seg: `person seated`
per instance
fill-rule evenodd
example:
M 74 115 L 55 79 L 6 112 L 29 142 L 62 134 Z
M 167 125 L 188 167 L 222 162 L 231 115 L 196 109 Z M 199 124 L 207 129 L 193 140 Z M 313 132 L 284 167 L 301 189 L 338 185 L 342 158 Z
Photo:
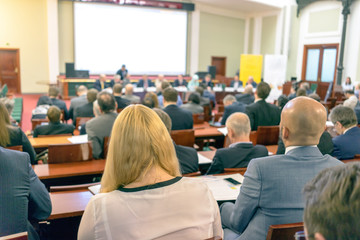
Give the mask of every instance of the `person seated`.
M 174 81 L 174 85 L 172 86 L 177 87 L 178 87 L 182 86 L 187 87 L 188 82 L 187 84 L 186 80 L 184 80 L 183 75 L 179 74 L 177 79 Z
M 174 142 L 173 142 L 178 160 L 179 160 L 181 172 L 183 174 L 191 173 L 199 171 L 198 157 L 197 152 L 194 148 L 178 145 Z M 160 118 L 164 124 L 170 135 L 171 133 L 172 123 L 170 118 L 169 115 L 162 110 L 160 109 L 153 109 Z
M 71 99 L 70 103 L 69 112 L 69 116 L 75 123 L 74 112 L 77 107 L 85 104 L 88 103 L 87 98 L 87 92 L 88 90 L 86 86 L 82 85 L 80 85 L 77 89 L 76 91 L 77 97 Z
M 277 100 L 277 104 L 276 105 L 280 108 L 281 112 L 283 108 L 289 100 L 289 99 L 286 95 L 282 94 L 282 96 L 281 94 Z
M 358 200 L 358 196 L 360 196 L 360 163 L 346 164 L 340 166 L 326 169 L 321 172 L 304 187 L 303 195 L 305 199 L 304 218 L 304 225 L 306 236 L 312 236 L 317 240 L 348 239 L 360 239 L 360 232 L 358 227 L 360 223 L 360 206 Z
M 259 145 L 254 146 L 250 140 L 250 121 L 247 115 L 243 113 L 234 113 L 226 120 L 226 126 L 228 130 L 228 137 L 231 143 L 231 145 L 227 148 L 217 150 L 212 163 L 208 170 L 207 174 L 212 174 L 223 173 L 225 168 L 246 168 L 248 165 L 251 159 L 255 158 L 268 156 L 268 151 L 265 146 Z
M 199 93 L 195 92 L 191 93 L 188 99 L 188 103 L 182 105 L 181 108 L 189 111 L 193 113 L 194 114 L 199 114 L 204 113 L 204 109 L 200 104 L 200 97 Z
M 123 78 L 121 84 L 124 86 L 128 85 L 126 84 L 131 84 L 131 78 L 130 80 L 131 76 L 130 74 L 127 74 L 126 77 Z
M 22 151 L 28 153 L 30 157 L 31 164 L 37 164 L 35 151 L 27 137 L 21 129 L 21 128 L 13 126 L 10 121 L 10 116 L 5 106 L 1 101 L 0 104 L 0 130 L 1 128 L 0 135 L 0 146 L 5 148 L 7 147 L 18 146 L 22 146 Z
M 128 100 L 121 97 L 122 93 L 122 85 L 120 84 L 115 84 L 113 88 L 113 95 L 117 103 L 117 107 L 118 109 L 122 109 L 128 106 L 131 102 Z
M 114 85 L 117 84 L 122 84 L 121 76 L 117 74 L 115 74 L 113 79 Z
M 343 91 L 352 90 L 354 90 L 354 86 L 352 82 L 350 77 L 347 77 L 345 81 L 342 85 L 342 87 Z
M 94 86 L 92 86 L 100 92 L 105 89 L 112 89 L 112 88 L 114 84 L 114 80 L 108 81 L 107 80 L 106 75 L 104 74 L 100 74 L 99 77 L 99 79 L 95 81 Z
M 152 98 L 150 97 L 145 97 L 142 102 L 141 104 L 148 107 L 152 109 L 154 108 L 155 104 Z
M 85 130 L 88 135 L 88 140 L 92 142 L 93 151 L 93 158 L 98 159 L 104 156 L 103 153 L 104 138 L 109 137 L 115 120 L 117 118 L 116 107 L 117 109 L 116 102 L 114 96 L 107 92 L 100 92 L 97 97 L 97 103 L 99 107 L 99 113 L 96 113 L 95 109 L 95 115 L 96 117 L 86 122 L 85 126 Z M 96 106 L 96 104 L 93 105 Z
M 0 218 L 1 222 L 0 227 L 0 237 L 23 232 L 27 232 L 29 240 L 39 239 L 38 234 L 32 226 L 29 220 L 36 221 L 46 220 L 50 216 L 52 208 L 49 194 L 43 183 L 38 178 L 30 164 L 29 154 L 23 152 L 10 150 L 0 147 Z
M 253 76 L 249 76 L 248 79 L 247 83 L 245 84 L 248 85 L 252 85 L 253 88 L 257 88 L 257 84 L 254 80 Z
M 203 80 L 202 79 L 202 84 L 206 86 L 205 90 L 206 88 L 208 91 L 212 91 L 211 90 L 214 86 L 213 81 L 212 83 L 212 78 L 211 74 L 206 74 Z
M 343 106 L 350 107 L 351 109 L 355 109 L 356 106 L 359 106 L 359 101 L 357 97 L 355 95 L 353 90 L 348 90 L 346 91 L 345 92 L 345 97 L 348 98 L 344 101 Z
M 216 102 L 215 94 L 212 91 L 211 93 L 211 89 L 204 84 L 202 83 L 201 82 L 200 87 L 202 87 L 204 89 L 203 94 L 202 96 L 209 99 L 212 106 L 214 107 Z
M 64 124 L 60 122 L 61 116 L 62 114 L 59 108 L 55 106 L 51 106 L 48 110 L 47 115 L 47 119 L 49 120 L 49 124 L 47 125 L 38 125 L 34 130 L 33 137 L 35 138 L 39 136 L 37 135 L 51 135 L 68 134 L 72 134 L 73 136 L 74 126 L 70 124 Z
M 120 69 L 115 73 L 118 75 L 120 75 L 122 81 L 127 75 L 128 73 L 128 69 L 127 71 L 126 67 L 124 63 L 121 67 L 121 69 Z
M 159 95 L 158 93 L 157 99 L 158 97 L 158 102 L 160 107 L 164 107 L 163 98 L 163 91 L 167 88 L 171 87 L 170 83 L 168 82 L 163 82 L 161 85 Z M 177 97 L 176 105 L 180 107 L 183 103 L 181 98 L 179 94 Z
M 198 88 L 197 86 L 195 90 L 198 94 L 199 92 L 200 98 L 200 105 L 204 107 L 207 106 L 209 107 L 209 116 L 212 116 L 212 108 L 211 103 L 209 98 L 207 98 L 203 97 L 204 92 L 204 88 L 199 86 Z
M 125 85 L 125 96 L 124 94 L 123 99 L 130 101 L 131 104 L 136 103 L 134 104 L 139 103 L 140 103 L 140 97 L 133 94 L 133 88 L 134 88 L 132 84 L 129 84 Z
M 356 154 L 360 154 L 360 130 L 357 126 L 357 119 L 354 110 L 348 107 L 343 106 L 339 105 L 332 109 L 329 116 L 330 121 L 332 121 L 334 125 L 334 128 L 339 135 L 331 139 L 334 145 L 334 149 L 332 155 L 337 158 L 342 160 L 345 159 L 352 159 Z
M 305 88 L 300 87 L 296 92 L 296 97 L 305 96 L 307 96 L 307 92 Z
M 78 233 L 78 240 L 99 238 L 104 239 L 204 239 L 216 236 L 222 237 L 222 232 L 218 206 L 206 184 L 192 178 L 181 177 L 179 164 L 171 138 L 165 126 L 154 111 L 142 105 L 131 105 L 123 110 L 115 122 L 110 141 L 109 150 L 103 175 L 101 181 L 101 193 L 92 197 L 89 202 L 82 217 Z
M 224 239 L 266 239 L 267 233 L 270 225 L 282 224 L 298 222 L 302 221 L 304 203 L 301 196 L 302 190 L 306 183 L 322 170 L 326 168 L 343 164 L 342 162 L 328 155 L 322 155 L 316 146 L 323 131 L 326 125 L 326 112 L 324 107 L 319 103 L 314 100 L 307 97 L 297 97 L 286 104 L 281 114 L 281 136 L 284 142 L 286 149 L 285 155 L 276 155 L 267 157 L 252 159 L 248 166 L 240 189 L 240 193 L 235 203 L 225 203 L 220 206 L 221 217 L 224 230 Z
M 235 89 L 241 88 L 243 87 L 243 83 L 240 79 L 239 81 L 239 75 L 235 75 L 233 80 L 231 81 L 230 86 L 231 87 Z
M 155 83 L 156 91 L 159 92 L 161 91 L 161 86 L 163 82 L 167 82 L 167 80 L 165 79 L 163 74 L 159 74 L 157 80 L 156 78 Z
M 193 120 L 192 113 L 189 111 L 179 108 L 176 103 L 178 96 L 178 92 L 173 88 L 169 87 L 164 90 L 163 95 L 164 109 L 163 109 L 170 117 L 172 121 L 172 130 L 176 130 L 191 129 L 193 128 Z
M 13 120 L 12 114 L 14 107 L 15 103 L 14 99 L 9 99 L 11 98 L 3 97 L 5 98 L 0 98 L 0 102 L 2 102 L 6 108 L 9 115 L 10 120 L 11 124 L 11 125 L 16 126 L 18 126 L 18 124 L 14 118 Z
M 96 101 L 98 92 L 96 89 L 90 89 L 87 93 L 87 99 L 88 103 L 85 104 L 76 108 L 75 111 L 74 117 L 75 119 L 74 126 L 76 123 L 76 118 L 79 117 L 95 117 L 94 113 L 93 112 L 93 102 Z
M 199 87 L 199 76 L 195 74 L 196 75 L 193 75 L 191 79 L 188 83 L 187 86 L 188 90 L 192 92 L 193 90 L 194 92 L 196 88 Z
M 243 103 L 247 105 L 253 103 L 255 101 L 254 92 L 253 94 L 253 89 L 252 85 L 246 85 L 243 93 L 237 94 L 235 96 L 237 101 Z
M 281 111 L 278 107 L 272 104 L 267 103 L 265 100 L 268 96 L 271 89 L 268 83 L 260 82 L 255 92 L 255 103 L 246 106 L 246 112 L 249 117 L 251 125 L 251 130 L 256 131 L 259 126 L 270 126 L 279 125 L 280 121 L 280 115 Z
M 147 75 L 143 75 L 142 77 L 143 78 L 139 80 L 137 84 L 137 87 L 140 88 L 145 88 L 145 89 L 149 87 L 155 87 L 155 84 L 150 80 L 152 79 L 149 79 Z
M 70 118 L 69 111 L 68 113 L 67 107 L 65 102 L 59 99 L 58 99 L 60 91 L 59 88 L 55 87 L 56 86 L 51 86 L 50 88 L 49 86 L 48 96 L 44 96 L 40 97 L 37 103 L 37 106 L 44 105 L 57 106 L 59 109 L 64 111 L 64 119 L 67 120 Z M 47 116 L 45 115 L 41 118 L 45 118 Z M 39 118 L 41 117 L 37 117 L 35 118 Z
M 245 112 L 245 109 L 246 105 L 240 102 L 237 102 L 235 96 L 228 94 L 228 96 L 227 94 L 223 100 L 223 102 L 225 107 L 223 117 L 222 115 L 221 125 L 225 125 L 227 118 L 232 114 L 236 112 Z
M 144 99 L 149 98 L 151 98 L 153 103 L 154 103 L 154 107 L 152 108 L 159 108 L 158 96 L 153 92 L 147 92 L 144 97 Z
M 300 84 L 300 88 L 305 89 L 306 93 L 304 96 L 312 94 L 313 92 L 310 87 L 309 83 L 307 82 L 301 82 Z

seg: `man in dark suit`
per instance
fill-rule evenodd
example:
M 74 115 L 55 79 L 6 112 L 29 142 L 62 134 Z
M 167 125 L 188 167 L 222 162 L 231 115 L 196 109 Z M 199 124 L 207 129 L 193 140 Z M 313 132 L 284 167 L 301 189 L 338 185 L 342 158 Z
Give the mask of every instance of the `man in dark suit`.
M 236 101 L 236 100 L 235 96 L 229 94 L 228 96 L 227 94 L 223 100 L 223 101 L 225 108 L 221 123 L 223 125 L 225 125 L 227 118 L 232 114 L 236 112 L 245 112 L 245 104 Z
M 82 85 L 80 85 L 77 89 L 77 97 L 71 99 L 70 104 L 69 113 L 69 117 L 75 122 L 74 116 L 74 112 L 76 108 L 87 103 L 87 92 L 88 90 L 86 86 Z
M 123 109 L 129 105 L 130 105 L 131 102 L 128 100 L 121 97 L 122 93 L 122 85 L 120 84 L 115 84 L 113 88 L 113 96 L 114 96 L 117 103 L 117 108 L 119 109 Z
M 59 108 L 55 106 L 51 106 L 48 110 L 47 115 L 47 119 L 49 120 L 49 124 L 47 125 L 38 125 L 34 130 L 33 137 L 35 138 L 39 136 L 37 135 L 48 135 L 69 134 L 73 134 L 74 128 L 74 126 L 69 124 L 64 124 L 60 122 L 61 116 L 61 112 Z
M 251 125 L 251 130 L 256 131 L 259 126 L 268 126 L 279 125 L 280 121 L 280 115 L 281 111 L 276 105 L 270 104 L 265 101 L 269 94 L 271 89 L 269 85 L 265 82 L 261 82 L 258 86 L 255 93 L 255 103 L 251 104 L 246 107 L 246 112 L 249 117 Z
M 234 80 L 231 81 L 230 86 L 231 87 L 236 89 L 239 88 L 243 87 L 243 83 L 240 79 L 239 81 L 239 77 L 240 76 L 236 75 L 234 76 Z
M 137 87 L 140 88 L 144 88 L 146 89 L 148 87 L 155 87 L 155 84 L 150 80 L 152 79 L 149 79 L 147 75 L 143 75 L 142 79 L 139 80 L 137 84 Z
M 332 139 L 334 146 L 333 156 L 339 159 L 352 159 L 356 154 L 360 154 L 360 130 L 357 126 L 357 119 L 354 110 L 349 107 L 339 105 L 333 108 L 328 118 L 334 123 L 334 127 L 338 134 L 341 134 Z
M 230 140 L 231 144 L 228 148 L 218 149 L 213 159 L 213 162 L 208 170 L 207 174 L 223 173 L 225 168 L 242 168 L 247 167 L 251 159 L 255 158 L 268 156 L 268 151 L 265 146 L 259 145 L 254 146 L 250 140 L 250 121 L 247 115 L 243 113 L 234 113 L 226 120 L 226 126 L 228 130 L 228 136 Z
M 98 92 L 96 89 L 90 89 L 87 93 L 87 99 L 88 103 L 85 104 L 76 108 L 74 116 L 75 120 L 73 123 L 75 126 L 76 122 L 76 118 L 79 117 L 95 117 L 93 110 L 93 102 L 96 101 Z
M 237 101 L 242 103 L 247 104 L 245 105 L 252 104 L 255 100 L 255 98 L 253 93 L 253 89 L 252 85 L 246 85 L 246 86 L 243 93 L 237 94 L 235 96 Z
M 211 117 L 212 113 L 212 108 L 211 103 L 209 98 L 205 98 L 203 95 L 204 91 L 204 88 L 200 86 L 198 87 L 196 87 L 195 91 L 199 93 L 200 97 L 200 105 L 204 107 L 207 106 L 209 107 L 209 114 Z
M 67 107 L 64 101 L 58 99 L 60 91 L 59 90 L 57 87 L 51 86 L 50 88 L 49 86 L 48 96 L 44 96 L 40 97 L 37 103 L 37 106 L 42 105 L 53 105 L 58 107 L 59 109 L 64 111 L 64 119 L 67 120 L 70 118 L 69 113 L 67 109 Z M 45 119 L 45 116 L 44 117 Z
M 177 145 L 174 141 L 174 145 L 177 157 L 179 161 L 182 174 L 197 172 L 199 169 L 198 160 L 198 156 L 196 151 L 194 148 L 183 146 Z M 155 111 L 163 122 L 170 134 L 172 126 L 172 122 L 168 114 L 162 110 L 157 108 L 152 109 Z
M 189 111 L 179 108 L 176 104 L 178 96 L 178 92 L 174 89 L 171 87 L 167 87 L 163 92 L 164 111 L 169 115 L 172 121 L 172 130 L 176 130 L 191 129 L 193 128 L 193 122 L 192 113 Z
M 181 75 L 178 75 L 178 77 L 174 82 L 173 86 L 176 87 L 182 86 L 187 87 L 187 83 L 186 80 L 183 79 L 183 75 L 179 74 Z
M 107 81 L 106 76 L 105 74 L 100 74 L 99 77 L 99 79 L 95 81 L 94 86 L 94 88 L 98 90 L 100 92 L 105 89 L 110 88 L 112 88 L 114 84 L 114 80 Z
M 212 81 L 211 76 L 210 74 L 206 74 L 202 82 L 202 84 L 203 84 L 208 88 L 206 89 L 210 91 L 214 86 L 213 82 Z
M 32 240 L 39 239 L 39 237 L 28 220 L 45 220 L 50 216 L 52 208 L 49 194 L 43 183 L 38 178 L 31 166 L 29 156 L 27 153 L 5 149 L 0 146 L 0 232 L 0 237 L 23 232 L 28 232 L 28 239 Z

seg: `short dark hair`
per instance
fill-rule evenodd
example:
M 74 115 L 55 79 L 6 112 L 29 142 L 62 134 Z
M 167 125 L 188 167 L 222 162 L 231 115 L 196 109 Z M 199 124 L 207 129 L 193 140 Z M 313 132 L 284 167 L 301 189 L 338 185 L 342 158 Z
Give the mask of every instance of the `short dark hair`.
M 319 95 L 315 93 L 311 93 L 313 94 L 310 94 L 307 96 L 319 102 L 321 101 L 321 99 Z
M 286 95 L 282 94 L 283 95 L 280 95 L 277 101 L 278 103 L 279 108 L 282 109 L 283 109 L 283 108 L 289 100 L 289 99 Z
M 87 99 L 89 103 L 92 103 L 97 100 L 97 98 L 98 90 L 94 89 L 90 89 L 87 93 Z
M 165 81 L 164 80 L 161 84 L 161 89 L 164 90 L 169 87 L 171 86 L 169 82 Z
M 349 94 L 354 95 L 354 90 L 347 90 L 346 89 L 345 94 Z
M 97 97 L 98 104 L 100 108 L 103 113 L 107 113 L 111 112 L 115 110 L 115 99 L 113 95 L 105 91 L 103 91 L 99 93 Z
M 268 83 L 264 82 L 260 82 L 257 87 L 257 90 L 256 90 L 258 97 L 265 100 L 268 97 L 271 90 L 271 89 Z
M 322 234 L 326 240 L 345 239 L 360 239 L 360 231 L 355 227 L 360 225 L 360 206 L 359 202 L 360 190 L 360 163 L 354 163 L 352 164 L 345 164 L 323 170 L 312 180 L 306 184 L 303 191 L 305 196 L 304 223 L 309 236 L 312 236 L 317 232 Z
M 196 104 L 200 104 L 200 97 L 199 93 L 195 92 L 191 93 L 188 99 L 188 101 L 190 101 Z
M 152 109 L 153 108 L 155 107 L 155 104 L 152 98 L 150 97 L 146 97 L 148 98 L 144 98 L 142 102 L 142 104 Z
M 177 90 L 176 90 L 173 88 L 169 87 L 165 89 L 163 93 L 163 98 L 166 100 L 164 101 L 171 102 L 177 102 L 178 94 Z
M 199 93 L 200 96 L 203 96 L 204 88 L 200 86 L 198 87 L 196 87 L 195 91 Z
M 337 122 L 339 122 L 344 128 L 348 128 L 357 124 L 357 118 L 355 112 L 352 108 L 340 105 L 339 105 L 332 109 L 332 110 L 330 113 L 329 118 L 334 124 Z
M 47 113 L 47 117 L 51 123 L 55 123 L 60 121 L 61 114 L 61 110 L 56 106 L 52 106 L 48 109 Z
M 113 87 L 113 93 L 117 93 L 118 94 L 122 93 L 122 89 L 123 89 L 122 85 L 118 83 L 116 83 Z
M 306 89 L 301 87 L 302 88 L 299 88 L 296 92 L 296 97 L 302 96 L 306 96 L 307 94 L 306 93 Z
M 49 96 L 54 97 L 58 97 L 58 96 L 60 92 L 59 88 L 55 87 L 56 86 L 52 86 L 48 88 L 50 89 L 49 90 L 48 92 Z

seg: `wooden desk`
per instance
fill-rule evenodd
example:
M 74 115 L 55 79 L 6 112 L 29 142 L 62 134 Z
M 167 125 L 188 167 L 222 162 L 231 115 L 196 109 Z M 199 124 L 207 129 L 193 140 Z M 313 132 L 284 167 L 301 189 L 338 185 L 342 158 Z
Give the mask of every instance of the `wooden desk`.
M 213 159 L 214 155 L 215 155 L 216 151 L 199 151 L 198 153 L 209 159 Z M 279 145 L 267 145 L 269 146 L 265 146 L 269 152 L 272 152 L 275 156 L 278 146 Z
M 50 145 L 48 144 L 67 144 L 72 143 L 67 139 L 71 137 L 72 136 L 57 136 L 55 137 L 46 137 L 38 138 L 28 137 L 29 140 L 31 144 L 35 149 L 38 148 L 46 148 Z

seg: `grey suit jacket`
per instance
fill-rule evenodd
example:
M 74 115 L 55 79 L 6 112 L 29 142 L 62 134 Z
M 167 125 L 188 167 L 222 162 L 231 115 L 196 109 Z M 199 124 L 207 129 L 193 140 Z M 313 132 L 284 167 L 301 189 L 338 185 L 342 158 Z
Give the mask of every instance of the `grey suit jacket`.
M 196 104 L 191 102 L 184 104 L 179 107 L 186 110 L 187 110 L 193 113 L 194 114 L 204 113 L 204 109 L 200 104 Z
M 87 96 L 88 95 L 84 94 L 75 98 L 71 99 L 69 111 L 69 117 L 74 120 L 75 120 L 74 117 L 74 112 L 76 108 L 87 103 L 88 103 Z
M 140 103 L 140 97 L 135 95 L 123 95 L 122 98 L 123 98 L 130 101 L 132 103 L 130 104 L 135 103 Z
M 30 240 L 39 238 L 37 234 L 27 219 L 46 220 L 51 213 L 51 202 L 49 194 L 44 185 L 40 181 L 34 172 L 30 164 L 29 154 L 17 151 L 9 150 L 0 147 L 0 237 L 21 232 L 28 231 L 29 237 Z
M 249 163 L 239 195 L 235 203 L 224 203 L 220 208 L 222 223 L 226 229 L 224 240 L 229 239 L 229 235 L 239 235 L 234 239 L 265 240 L 269 225 L 302 222 L 304 203 L 302 197 L 302 190 L 305 184 L 312 179 L 322 170 L 326 168 L 343 164 L 342 162 L 328 155 L 322 155 L 317 147 L 304 146 L 290 151 L 285 155 L 278 155 L 254 159 Z
M 93 157 L 96 159 L 103 157 L 103 150 L 104 138 L 110 136 L 112 128 L 112 127 L 117 116 L 117 113 L 111 112 L 109 113 L 103 114 L 88 121 L 85 126 L 86 132 L 88 135 L 88 140 L 92 142 L 93 152 Z

